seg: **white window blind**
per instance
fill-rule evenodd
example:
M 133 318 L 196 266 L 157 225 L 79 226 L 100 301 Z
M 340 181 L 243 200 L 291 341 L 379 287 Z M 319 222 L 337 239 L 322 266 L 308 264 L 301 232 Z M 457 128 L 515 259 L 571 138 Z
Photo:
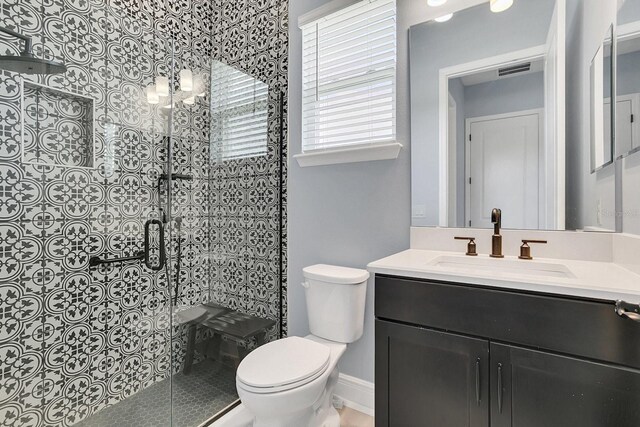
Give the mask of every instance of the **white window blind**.
M 268 85 L 244 73 L 218 61 L 213 61 L 211 79 L 211 129 L 212 155 L 224 160 L 245 158 L 266 155 L 267 151 L 268 125 Z
M 302 147 L 305 152 L 391 142 L 395 141 L 396 17 L 395 0 L 364 0 L 344 9 L 302 26 L 303 44 L 303 139 Z

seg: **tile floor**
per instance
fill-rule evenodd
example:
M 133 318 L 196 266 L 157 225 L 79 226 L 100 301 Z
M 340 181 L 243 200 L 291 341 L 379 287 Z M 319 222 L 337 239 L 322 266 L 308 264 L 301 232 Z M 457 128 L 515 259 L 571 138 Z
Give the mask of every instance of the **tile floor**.
M 206 360 L 193 366 L 192 371 L 188 376 L 180 373 L 173 376 L 173 424 L 171 424 L 171 397 L 170 382 L 167 380 L 157 383 L 117 404 L 103 410 L 83 421 L 74 425 L 74 427 L 159 427 L 172 425 L 174 427 L 196 427 L 233 402 L 238 398 L 235 385 L 235 371 L 231 368 L 213 361 Z

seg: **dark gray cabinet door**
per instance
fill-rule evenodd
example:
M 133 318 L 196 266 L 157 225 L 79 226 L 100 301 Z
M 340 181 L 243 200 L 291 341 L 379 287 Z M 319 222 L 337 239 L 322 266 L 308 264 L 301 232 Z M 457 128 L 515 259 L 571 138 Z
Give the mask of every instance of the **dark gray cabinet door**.
M 489 427 L 489 345 L 487 341 L 437 331 L 376 320 L 376 427 Z
M 511 346 L 491 343 L 491 427 L 635 427 L 640 426 L 640 371 Z M 629 345 L 639 345 L 630 341 Z

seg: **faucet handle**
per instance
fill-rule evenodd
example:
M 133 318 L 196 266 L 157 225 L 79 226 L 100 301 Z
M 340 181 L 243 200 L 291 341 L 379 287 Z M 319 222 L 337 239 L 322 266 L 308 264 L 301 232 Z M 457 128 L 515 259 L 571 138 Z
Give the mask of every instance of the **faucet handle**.
M 529 245 L 530 243 L 541 244 L 545 244 L 548 242 L 545 240 L 535 240 L 525 239 L 521 241 L 523 243 L 520 248 L 520 254 L 519 259 L 528 260 L 529 260 L 533 259 L 531 255 L 531 249 Z
M 453 238 L 456 240 L 469 240 L 467 247 L 467 250 L 466 255 L 469 256 L 477 256 L 475 237 L 459 237 L 457 236 Z

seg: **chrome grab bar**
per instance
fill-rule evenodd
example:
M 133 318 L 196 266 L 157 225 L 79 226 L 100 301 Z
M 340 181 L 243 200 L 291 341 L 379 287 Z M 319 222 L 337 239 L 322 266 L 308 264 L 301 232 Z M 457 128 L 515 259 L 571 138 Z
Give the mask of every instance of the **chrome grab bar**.
M 640 322 L 640 305 L 627 303 L 621 300 L 617 300 L 615 307 L 615 311 L 620 317 L 627 318 L 636 322 Z

